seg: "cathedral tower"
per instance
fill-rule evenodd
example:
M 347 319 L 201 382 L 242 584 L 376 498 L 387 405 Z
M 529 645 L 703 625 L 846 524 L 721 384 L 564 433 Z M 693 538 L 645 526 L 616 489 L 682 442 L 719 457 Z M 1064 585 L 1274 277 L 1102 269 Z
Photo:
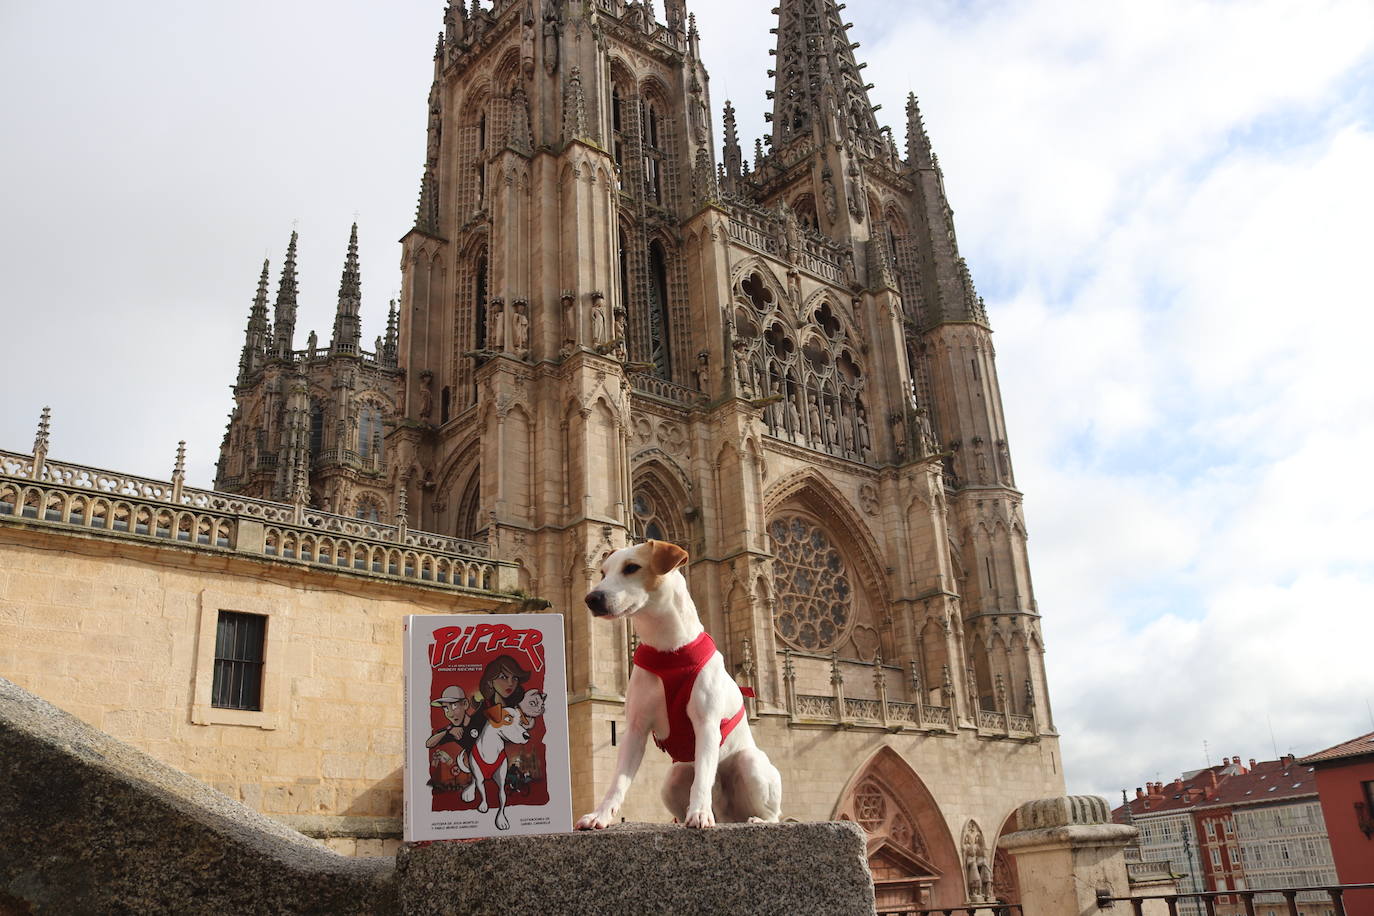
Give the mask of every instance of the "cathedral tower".
M 681 0 L 656 5 L 642 0 L 496 0 L 495 4 L 452 2 L 445 11 L 429 94 L 427 142 L 415 222 L 402 241 L 403 284 L 395 336 L 379 349 L 378 372 L 395 363 L 396 414 L 384 444 L 388 512 L 405 504 L 410 528 L 484 541 L 501 558 L 519 562 L 521 589 L 566 613 L 574 759 L 587 762 L 573 794 L 584 811 L 611 775 L 631 649 L 628 629 L 592 621 L 581 605 L 605 553 L 640 536 L 671 540 L 690 550 L 689 585 L 730 670 L 758 693 L 750 708 L 759 740 L 784 772 L 789 816 L 854 818 L 863 824 L 890 903 L 965 901 L 1015 877 L 995 845 L 1017 803 L 1063 792 L 1033 596 L 986 312 L 958 250 L 940 170 L 914 98 L 908 104 L 905 155 L 878 119 L 835 0 L 778 0 L 771 135 L 746 160 L 728 101 L 720 159 L 713 148 L 710 91 L 695 23 Z M 336 380 L 357 367 L 356 285 L 346 268 L 329 364 Z M 651 759 L 626 814 L 659 819 Z M 256 370 L 266 306 L 250 319 L 245 359 Z M 976 877 L 996 857 L 995 881 Z

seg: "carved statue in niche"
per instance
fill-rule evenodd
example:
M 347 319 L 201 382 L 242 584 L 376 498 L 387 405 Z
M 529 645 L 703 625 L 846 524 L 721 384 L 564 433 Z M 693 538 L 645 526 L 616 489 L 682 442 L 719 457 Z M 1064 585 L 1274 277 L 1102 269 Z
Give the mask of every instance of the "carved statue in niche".
M 423 421 L 429 422 L 432 414 L 433 404 L 432 382 L 433 374 L 430 370 L 423 370 L 420 374 L 419 407 L 418 414 Z
M 570 356 L 576 348 L 578 335 L 577 318 L 574 307 L 575 303 L 575 296 L 571 293 L 564 293 L 561 298 L 563 335 L 564 339 L 560 354 L 564 358 Z
M 699 391 L 706 393 L 709 391 L 709 352 L 704 350 L 698 353 L 697 358 L 697 365 L 694 371 L 696 386 Z
M 736 380 L 740 396 L 752 396 L 751 373 L 745 340 L 736 339 L 733 344 Z
M 992 890 L 992 874 L 987 857 L 984 838 L 981 830 L 974 821 L 969 821 L 963 835 L 962 848 L 968 892 L 970 902 L 981 902 L 989 900 Z
M 905 462 L 907 457 L 908 443 L 905 420 L 900 412 L 895 412 L 890 415 L 889 420 L 892 430 L 896 455 L 899 463 Z
M 528 305 L 524 300 L 518 300 L 513 303 L 514 311 L 512 318 L 512 326 L 513 346 L 515 354 L 522 359 L 529 355 L 529 318 L 527 313 Z
M 998 440 L 997 444 L 1000 473 L 1005 481 L 1010 482 L 1012 478 L 1011 467 L 1008 446 L 1005 440 Z
M 859 406 L 857 411 L 858 415 L 858 434 L 859 452 L 864 461 L 869 461 L 872 457 L 872 446 L 871 433 L 865 407 Z
M 535 66 L 535 25 L 532 11 L 527 7 L 522 23 L 520 50 L 522 69 L 527 79 L 533 77 Z
M 789 437 L 795 441 L 801 427 L 800 422 L 800 416 L 796 402 L 794 398 L 788 397 L 783 402 L 786 425 Z
M 839 442 L 839 430 L 833 410 L 826 410 L 824 418 L 825 444 L 827 448 L 834 448 Z
M 505 336 L 504 303 L 501 298 L 494 298 L 489 301 L 490 311 L 488 317 L 488 348 L 500 352 L 505 350 Z
M 765 417 L 770 429 L 776 432 L 782 423 L 782 395 L 780 382 L 775 379 L 772 382 L 769 395 L 776 400 L 766 406 Z
M 842 416 L 842 420 L 840 427 L 844 454 L 848 457 L 853 455 L 855 442 L 854 435 L 854 426 L 853 417 L 850 409 L 846 403 Z
M 559 61 L 560 17 L 559 3 L 555 0 L 545 0 L 543 11 L 543 48 L 544 68 L 549 75 L 553 75 L 557 69 Z
M 783 205 L 782 210 L 784 237 L 784 247 L 786 259 L 790 261 L 794 260 L 796 255 L 800 248 L 800 241 L 799 224 L 795 213 L 790 207 Z
M 922 457 L 935 454 L 938 448 L 929 419 L 928 412 L 925 408 L 917 407 L 913 412 Z
M 980 444 L 975 447 L 975 470 L 979 484 L 988 484 L 988 464 L 985 451 Z
M 810 440 L 813 447 L 820 445 L 822 440 L 822 427 L 818 403 L 815 394 L 809 396 L 808 401 L 808 417 L 810 433 Z
M 832 225 L 836 218 L 838 206 L 837 195 L 833 180 L 833 172 L 827 163 L 822 170 L 822 195 L 827 219 Z
M 598 293 L 592 293 L 591 321 L 592 339 L 593 346 L 600 346 L 607 342 L 606 332 L 607 328 L 604 301 L 604 297 Z
M 618 305 L 613 309 L 614 356 L 616 360 L 623 363 L 627 360 L 626 324 L 627 314 L 623 305 Z

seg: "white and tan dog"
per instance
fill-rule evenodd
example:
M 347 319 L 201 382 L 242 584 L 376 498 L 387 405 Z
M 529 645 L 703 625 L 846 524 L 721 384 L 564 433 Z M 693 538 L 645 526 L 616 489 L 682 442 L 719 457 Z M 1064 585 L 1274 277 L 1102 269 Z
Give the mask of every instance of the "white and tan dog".
M 710 827 L 717 822 L 778 821 L 780 813 L 782 778 L 753 740 L 743 705 L 743 696 L 703 627 L 680 569 L 689 555 L 673 543 L 650 541 L 613 552 L 602 565 L 603 580 L 585 598 L 592 615 L 606 619 L 629 618 L 639 640 L 626 699 L 627 733 L 620 751 L 615 776 L 597 810 L 578 819 L 577 829 L 604 828 L 614 821 L 642 760 L 648 735 L 675 759 L 661 793 L 666 807 L 687 827 Z

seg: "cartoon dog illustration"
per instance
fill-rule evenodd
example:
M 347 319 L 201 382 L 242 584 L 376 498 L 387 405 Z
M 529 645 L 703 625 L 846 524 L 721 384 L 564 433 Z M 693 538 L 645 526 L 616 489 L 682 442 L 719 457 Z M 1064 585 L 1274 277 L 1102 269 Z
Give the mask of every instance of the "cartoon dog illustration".
M 486 712 L 482 728 L 472 749 L 458 761 L 459 768 L 472 775 L 472 781 L 462 790 L 462 800 L 469 802 L 481 795 L 478 811 L 485 814 L 492 806 L 486 784 L 489 779 L 497 786 L 497 799 L 495 825 L 500 830 L 509 830 L 509 821 L 505 814 L 507 795 L 506 779 L 509 766 L 507 747 L 526 743 L 537 718 L 543 713 L 545 694 L 528 690 L 519 707 L 492 706 Z M 527 709 L 539 711 L 533 715 Z

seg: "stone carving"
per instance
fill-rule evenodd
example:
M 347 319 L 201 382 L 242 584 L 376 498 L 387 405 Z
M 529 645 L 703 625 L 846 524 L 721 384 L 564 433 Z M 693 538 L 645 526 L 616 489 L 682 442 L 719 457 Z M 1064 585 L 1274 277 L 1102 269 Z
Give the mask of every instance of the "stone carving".
M 591 321 L 592 343 L 594 347 L 599 347 L 607 343 L 607 327 L 604 300 L 604 296 L 598 292 L 592 292 L 591 297 L 592 304 L 591 311 Z
M 498 352 L 504 352 L 505 345 L 504 301 L 500 298 L 492 298 L 489 303 L 488 328 L 488 342 L 489 348 Z
M 704 393 L 709 393 L 709 352 L 704 350 L 698 353 L 697 358 L 697 365 L 694 371 L 694 375 L 697 389 Z
M 561 18 L 561 4 L 556 0 L 545 0 L 543 12 L 543 64 L 547 74 L 552 75 L 556 72 L 559 62 L 559 45 Z
M 859 499 L 860 505 L 864 512 L 871 516 L 877 515 L 879 507 L 879 496 L 875 487 L 870 484 L 862 484 L 859 490 Z
M 984 902 L 992 899 L 992 870 L 986 851 L 986 845 L 982 831 L 975 821 L 969 820 L 963 834 L 962 848 L 969 902 Z
M 430 370 L 423 370 L 420 374 L 419 406 L 418 413 L 421 419 L 428 422 L 432 416 L 433 402 L 432 382 L 433 374 Z
M 514 312 L 512 319 L 512 335 L 513 349 L 518 358 L 525 359 L 529 354 L 529 328 L 528 305 L 525 300 L 515 300 L 513 304 Z

